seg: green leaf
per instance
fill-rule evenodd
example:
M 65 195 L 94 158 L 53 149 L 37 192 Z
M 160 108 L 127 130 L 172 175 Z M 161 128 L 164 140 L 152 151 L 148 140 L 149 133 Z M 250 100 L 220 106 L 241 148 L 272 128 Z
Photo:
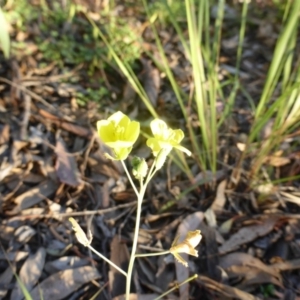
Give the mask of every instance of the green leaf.
M 1 46 L 4 53 L 4 57 L 7 58 L 9 57 L 10 41 L 10 40 L 7 28 L 7 23 L 5 17 L 1 8 L 0 9 L 0 46 Z

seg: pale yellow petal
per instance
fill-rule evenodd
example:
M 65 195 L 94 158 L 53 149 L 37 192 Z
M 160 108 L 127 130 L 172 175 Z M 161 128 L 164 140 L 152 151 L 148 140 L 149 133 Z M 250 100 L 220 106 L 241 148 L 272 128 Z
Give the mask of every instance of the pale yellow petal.
M 108 121 L 112 121 L 116 123 L 117 124 L 118 124 L 122 121 L 120 120 L 123 120 L 125 119 L 126 121 L 126 117 L 129 121 L 129 118 L 120 111 L 119 111 L 117 112 L 116 112 L 108 118 Z
M 187 260 L 186 262 L 182 257 L 183 256 L 181 256 L 177 253 L 175 253 L 173 254 L 175 258 L 176 258 L 178 262 L 182 263 L 185 267 L 189 267 L 188 266 Z
M 168 129 L 167 124 L 163 121 L 159 119 L 155 119 L 150 123 L 150 127 L 152 132 L 154 136 L 163 136 L 164 134 Z
M 199 244 L 202 238 L 201 232 L 200 230 L 196 230 L 194 231 L 189 231 L 187 235 L 186 241 L 194 248 Z

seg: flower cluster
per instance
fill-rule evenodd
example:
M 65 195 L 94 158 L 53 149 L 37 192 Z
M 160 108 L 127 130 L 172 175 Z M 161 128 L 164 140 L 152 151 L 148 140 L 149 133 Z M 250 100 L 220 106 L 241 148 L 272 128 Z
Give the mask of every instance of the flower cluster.
M 112 149 L 114 156 L 113 157 L 107 153 L 105 154 L 109 159 L 120 160 L 125 160 L 128 156 L 132 149 L 133 145 L 136 141 L 140 132 L 140 125 L 137 121 L 132 121 L 125 115 L 119 111 L 110 116 L 107 120 L 101 120 L 97 122 L 97 128 L 99 136 L 103 142 L 105 144 Z M 165 122 L 159 119 L 156 119 L 151 122 L 150 126 L 154 137 L 147 139 L 147 146 L 151 148 L 153 154 L 156 158 L 161 152 L 166 157 L 170 152 L 174 148 L 184 152 L 188 155 L 192 153 L 187 149 L 180 145 L 180 143 L 184 137 L 183 131 L 179 129 L 175 130 L 170 129 Z

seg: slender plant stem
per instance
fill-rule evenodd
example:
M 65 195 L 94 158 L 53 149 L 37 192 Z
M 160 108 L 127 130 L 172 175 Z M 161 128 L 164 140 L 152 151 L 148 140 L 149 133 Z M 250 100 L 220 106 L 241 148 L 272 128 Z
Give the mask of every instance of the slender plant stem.
M 177 284 L 172 288 L 167 291 L 159 296 L 160 297 L 155 298 L 155 300 L 157 300 L 161 299 L 165 296 L 169 294 L 171 292 L 179 288 L 180 286 L 185 284 L 197 278 L 198 276 L 199 275 L 195 274 L 179 284 Z
M 146 190 L 147 184 L 145 184 L 140 190 L 139 195 L 138 193 L 137 207 L 136 220 L 135 227 L 134 236 L 129 264 L 128 268 L 126 284 L 126 300 L 129 299 L 130 292 L 131 280 L 133 269 L 133 268 L 137 246 L 138 237 L 140 224 L 141 211 L 143 198 Z
M 147 179 L 146 177 L 145 185 L 147 185 L 156 172 L 155 163 L 156 161 L 156 157 L 152 164 L 149 171 L 148 172 Z
M 116 269 L 126 277 L 128 276 L 128 274 L 115 264 L 104 256 L 99 252 L 94 249 L 91 245 L 87 245 L 88 248 L 98 256 L 108 263 L 113 267 Z
M 148 183 L 155 173 L 157 171 L 154 168 L 155 161 L 153 162 L 147 177 L 144 184 L 142 180 L 140 180 L 140 188 L 139 193 L 137 190 L 135 186 L 128 170 L 124 162 L 125 161 L 121 161 L 126 173 L 137 196 L 137 208 L 134 235 L 131 253 L 128 269 L 126 283 L 126 300 L 129 299 L 132 275 L 134 263 L 136 255 L 137 246 L 140 224 L 141 214 L 142 208 L 142 204 Z
M 133 188 L 135 193 L 137 197 L 139 197 L 139 193 L 134 183 L 126 166 L 126 165 L 122 159 L 121 161 L 122 165 L 130 182 L 132 187 Z
M 171 252 L 168 250 L 165 251 L 159 252 L 149 253 L 135 254 L 135 257 L 143 257 L 156 256 L 168 254 Z

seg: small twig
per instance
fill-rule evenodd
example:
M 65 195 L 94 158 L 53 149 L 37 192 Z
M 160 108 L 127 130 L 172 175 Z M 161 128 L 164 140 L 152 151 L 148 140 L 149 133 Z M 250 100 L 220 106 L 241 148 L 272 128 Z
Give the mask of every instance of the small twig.
M 128 203 L 124 204 L 123 204 L 113 207 L 104 209 L 89 211 L 72 212 L 68 213 L 58 213 L 38 214 L 27 215 L 19 216 L 15 216 L 18 218 L 23 219 L 42 218 L 54 218 L 52 217 L 59 218 L 73 217 L 80 216 L 85 216 L 97 214 L 103 214 L 114 211 L 120 209 L 129 207 L 137 205 L 136 201 Z
M 147 253 L 141 253 L 135 254 L 135 257 L 145 257 L 154 256 L 165 255 L 170 253 L 170 250 L 166 250 L 161 252 Z
M 50 109 L 54 112 L 56 111 L 54 107 L 47 102 L 46 100 L 39 96 L 35 93 L 27 89 L 27 88 L 20 84 L 15 83 L 5 78 L 1 77 L 0 78 L 0 82 L 3 82 L 21 90 L 25 93 L 32 97 L 34 99 L 40 102 Z
M 26 140 L 27 138 L 27 129 L 29 121 L 30 116 L 31 98 L 29 95 L 24 93 L 24 114 L 22 123 L 20 131 L 20 136 L 21 140 Z
M 96 138 L 96 134 L 94 131 L 92 136 L 85 152 L 83 161 L 80 167 L 81 173 L 83 176 L 86 168 L 86 167 L 90 152 L 91 151 L 94 144 L 94 142 Z
M 91 245 L 87 245 L 88 248 L 98 256 L 101 258 L 117 270 L 121 273 L 126 277 L 127 277 L 127 273 L 115 264 L 110 260 L 108 259 L 99 252 L 94 249 Z

